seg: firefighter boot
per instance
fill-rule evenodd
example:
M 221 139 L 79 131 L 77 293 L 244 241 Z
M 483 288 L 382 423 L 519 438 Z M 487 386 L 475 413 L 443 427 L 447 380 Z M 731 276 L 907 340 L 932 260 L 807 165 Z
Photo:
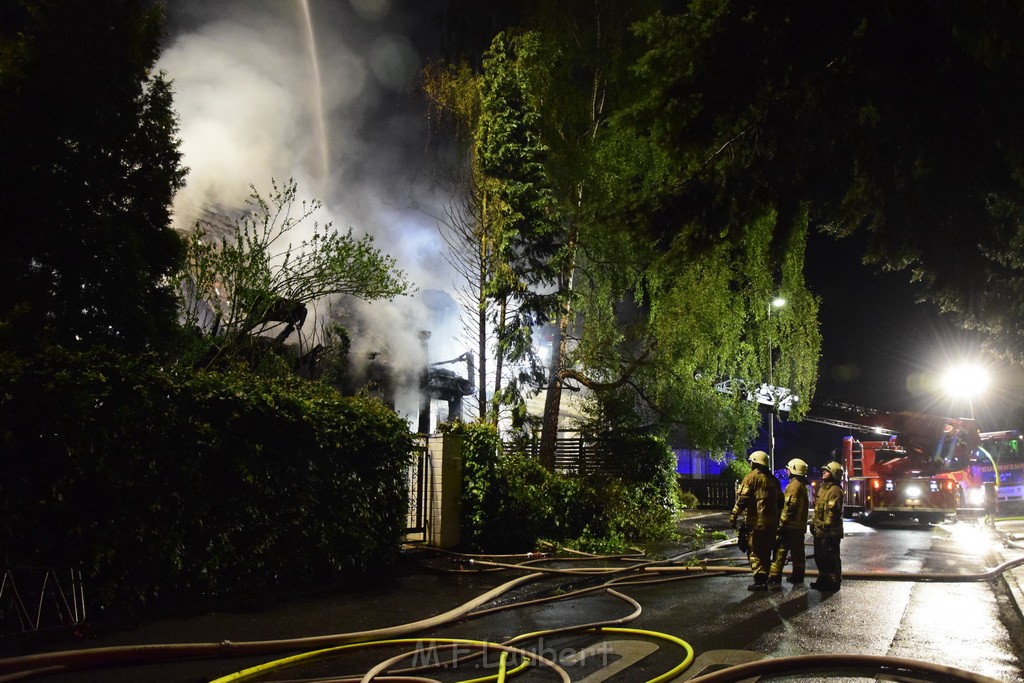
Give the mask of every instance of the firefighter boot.
M 840 590 L 839 584 L 833 580 L 835 578 L 831 575 L 827 576 L 819 576 L 819 579 L 809 584 L 810 587 L 821 591 L 830 592 L 834 592 Z
M 748 591 L 768 591 L 767 578 L 767 574 L 754 574 L 754 583 L 748 586 Z
M 770 591 L 774 591 L 781 590 L 781 576 L 769 576 L 767 580 L 767 589 Z
M 804 578 L 803 574 L 798 574 L 794 572 L 794 573 L 786 578 L 786 582 L 793 584 L 800 584 L 804 583 Z

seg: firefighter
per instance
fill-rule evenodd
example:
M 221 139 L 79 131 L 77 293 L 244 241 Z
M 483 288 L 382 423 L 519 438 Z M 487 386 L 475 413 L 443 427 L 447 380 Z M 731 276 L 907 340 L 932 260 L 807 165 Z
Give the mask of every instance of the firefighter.
M 807 474 L 808 464 L 800 459 L 791 459 L 787 465 L 787 469 L 790 475 L 789 482 L 785 490 L 776 538 L 775 551 L 775 558 L 771 566 L 768 579 L 769 590 L 781 589 L 781 575 L 787 560 L 787 555 L 791 556 L 792 572 L 787 581 L 794 584 L 803 583 L 806 565 L 806 556 L 804 542 L 808 521 L 809 504 Z
M 842 466 L 837 462 L 832 461 L 823 467 L 821 475 L 822 480 L 816 496 L 813 517 L 810 525 L 814 546 L 814 556 L 819 575 L 817 580 L 811 583 L 810 587 L 824 591 L 837 591 L 841 589 L 842 573 L 840 547 L 843 536 L 843 491 L 840 485 L 843 473 Z
M 782 493 L 780 483 L 770 471 L 768 455 L 763 451 L 755 451 L 747 457 L 752 469 L 741 481 L 737 491 L 735 504 L 730 515 L 730 524 L 746 539 L 748 559 L 755 582 L 747 588 L 752 591 L 768 590 L 767 582 L 775 536 L 778 524 Z

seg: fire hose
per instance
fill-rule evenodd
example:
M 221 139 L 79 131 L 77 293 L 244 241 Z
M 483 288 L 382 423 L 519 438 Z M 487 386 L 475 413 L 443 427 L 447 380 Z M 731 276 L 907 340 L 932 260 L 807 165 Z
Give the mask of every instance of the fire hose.
M 167 644 L 110 647 L 23 656 L 0 660 L 0 682 L 24 680 L 45 675 L 90 668 L 145 664 L 185 659 L 263 655 L 317 648 L 310 653 L 286 658 L 278 662 L 293 662 L 295 657 L 308 658 L 335 648 L 384 642 L 401 636 L 463 619 L 544 601 L 563 599 L 595 590 L 606 590 L 627 601 L 632 599 L 612 590 L 610 586 L 639 585 L 662 581 L 749 572 L 749 568 L 726 565 L 674 565 L 679 561 L 715 551 L 736 541 L 726 540 L 699 551 L 683 554 L 667 560 L 648 561 L 625 568 L 600 568 L 566 569 L 535 566 L 540 562 L 562 558 L 531 558 L 520 564 L 494 561 L 478 556 L 465 558 L 470 567 L 492 569 L 511 569 L 530 572 L 486 592 L 462 605 L 435 617 L 388 628 L 322 636 L 264 641 Z M 835 667 L 924 673 L 942 680 L 989 683 L 994 680 L 974 673 L 914 660 L 866 655 L 839 655 L 775 658 L 735 666 L 693 679 L 691 683 L 721 683 L 774 673 L 817 670 L 822 671 Z M 540 600 L 474 611 L 478 607 L 519 586 L 551 574 L 610 577 L 604 584 Z M 983 572 L 968 574 L 918 574 L 870 572 L 844 572 L 844 578 L 905 581 L 910 580 L 949 582 L 992 580 L 1008 570 L 1024 564 L 1023 557 Z M 637 606 L 633 614 L 613 621 L 557 629 L 542 634 L 580 631 L 611 632 L 620 624 L 639 617 L 640 605 L 632 601 Z M 677 575 L 639 581 L 634 575 L 645 572 Z M 538 635 L 536 633 L 517 637 L 502 647 Z M 591 556 L 596 560 L 621 559 L 625 556 Z M 631 630 L 657 637 L 676 638 L 670 635 Z M 693 657 L 691 648 L 682 670 L 688 666 Z M 1011 548 L 1024 549 L 1019 545 L 1008 541 Z M 244 680 L 239 677 L 218 680 Z

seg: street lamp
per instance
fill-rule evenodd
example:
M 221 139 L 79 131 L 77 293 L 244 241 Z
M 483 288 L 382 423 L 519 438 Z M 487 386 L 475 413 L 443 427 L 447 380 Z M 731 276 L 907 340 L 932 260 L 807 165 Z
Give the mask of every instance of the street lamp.
M 774 449 L 775 445 L 774 432 L 774 423 L 776 408 L 777 397 L 773 382 L 773 350 L 771 321 L 771 313 L 773 308 L 781 308 L 786 304 L 786 300 L 781 297 L 777 297 L 769 303 L 767 310 L 768 316 L 768 385 L 772 398 L 769 419 L 769 470 L 774 473 Z
M 967 398 L 971 421 L 976 420 L 973 408 L 973 397 L 982 393 L 988 386 L 990 381 L 988 372 L 981 366 L 969 364 L 964 364 L 949 369 L 942 379 L 943 388 L 946 394 L 955 398 Z M 995 460 L 988 451 L 979 445 L 977 450 L 988 458 L 993 468 L 993 482 L 991 492 L 993 505 L 997 506 L 1000 477 L 998 466 Z M 995 507 L 988 513 L 988 503 L 986 500 L 986 515 L 991 526 L 994 522 Z M 986 484 L 984 488 L 987 494 L 989 490 Z
M 989 386 L 989 376 L 987 371 L 981 366 L 969 364 L 964 364 L 948 370 L 942 381 L 943 387 L 947 395 L 957 398 L 967 398 L 971 420 L 975 418 L 973 408 L 973 397 L 982 393 Z

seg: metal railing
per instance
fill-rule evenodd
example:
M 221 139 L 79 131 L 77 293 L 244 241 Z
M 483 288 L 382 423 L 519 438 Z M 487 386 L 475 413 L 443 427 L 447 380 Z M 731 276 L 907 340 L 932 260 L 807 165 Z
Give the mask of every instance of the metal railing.
M 85 622 L 86 614 L 82 575 L 80 570 L 73 568 L 34 568 L 23 570 L 3 570 L 0 586 L 0 635 L 10 635 L 79 625 Z

